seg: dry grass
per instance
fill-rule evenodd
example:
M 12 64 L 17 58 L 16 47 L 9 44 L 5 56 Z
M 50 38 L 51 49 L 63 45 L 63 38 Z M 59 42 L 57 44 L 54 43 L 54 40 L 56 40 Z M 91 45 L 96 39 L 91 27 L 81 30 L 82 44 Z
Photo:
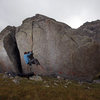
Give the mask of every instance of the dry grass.
M 54 78 L 50 78 L 46 77 L 42 78 L 45 79 L 41 82 L 32 81 L 25 78 L 21 79 L 20 83 L 18 84 L 13 83 L 12 80 L 13 79 L 3 79 L 1 74 L 0 79 L 0 100 L 100 100 L 100 84 L 87 84 L 89 83 L 80 84 L 76 82 L 72 82 L 64 80 L 58 80 Z

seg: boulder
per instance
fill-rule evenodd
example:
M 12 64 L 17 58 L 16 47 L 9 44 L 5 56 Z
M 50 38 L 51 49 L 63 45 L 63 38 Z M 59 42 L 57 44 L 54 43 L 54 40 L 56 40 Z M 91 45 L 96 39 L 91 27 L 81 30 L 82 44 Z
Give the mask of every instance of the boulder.
M 10 26 L 4 29 L 0 34 L 0 64 L 2 64 L 2 71 L 14 71 L 14 69 L 16 73 L 29 73 L 30 66 L 25 64 L 24 57 L 23 59 L 24 53 L 25 52 L 33 50 L 34 56 L 40 63 L 40 67 L 36 65 L 32 65 L 32 71 L 40 73 L 44 75 L 48 75 L 55 74 L 59 76 L 68 78 L 72 79 L 85 80 L 91 80 L 94 76 L 100 72 L 100 44 L 100 20 L 95 21 L 91 22 L 87 22 L 81 26 L 77 29 L 73 29 L 69 26 L 63 23 L 57 21 L 51 18 L 47 17 L 43 15 L 37 14 L 37 15 L 26 19 L 23 21 L 21 26 L 14 28 L 16 27 L 10 27 Z M 42 70 L 41 67 L 45 69 L 45 71 Z

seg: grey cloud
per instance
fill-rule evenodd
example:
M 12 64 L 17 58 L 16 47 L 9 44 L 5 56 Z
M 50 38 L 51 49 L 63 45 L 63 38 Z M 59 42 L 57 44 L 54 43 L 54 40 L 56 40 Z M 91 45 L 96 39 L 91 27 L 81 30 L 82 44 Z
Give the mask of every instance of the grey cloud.
M 5 27 L 8 25 L 17 26 L 21 24 L 22 20 L 26 19 L 25 18 L 33 16 L 38 13 L 51 17 L 57 20 L 65 23 L 71 26 L 72 27 L 76 28 L 83 24 L 84 22 L 88 21 L 97 20 L 95 19 L 100 19 L 100 15 L 99 11 L 100 7 L 99 8 L 100 0 L 0 0 L 0 31 Z

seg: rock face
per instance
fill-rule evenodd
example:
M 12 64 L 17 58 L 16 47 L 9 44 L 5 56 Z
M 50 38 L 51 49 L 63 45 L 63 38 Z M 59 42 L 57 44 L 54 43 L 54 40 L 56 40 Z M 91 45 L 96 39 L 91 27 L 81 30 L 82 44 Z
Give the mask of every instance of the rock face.
M 87 22 L 77 29 L 73 29 L 67 25 L 63 23 L 55 21 L 55 20 L 42 15 L 37 14 L 36 16 L 27 19 L 23 21 L 22 25 L 18 27 L 10 27 L 10 26 L 4 29 L 0 34 L 0 66 L 1 71 L 14 71 L 17 73 L 22 73 L 22 68 L 24 73 L 29 73 L 29 70 L 30 66 L 26 65 L 24 59 L 23 60 L 24 53 L 25 51 L 29 51 L 33 50 L 34 54 L 34 57 L 37 58 L 41 65 L 46 70 L 44 73 L 39 66 L 33 65 L 32 67 L 32 71 L 43 74 L 47 75 L 58 74 L 67 78 L 72 78 L 77 79 L 88 80 L 93 78 L 96 74 L 100 72 L 100 25 L 100 21 L 99 20 L 92 22 Z M 11 30 L 16 30 L 14 31 Z

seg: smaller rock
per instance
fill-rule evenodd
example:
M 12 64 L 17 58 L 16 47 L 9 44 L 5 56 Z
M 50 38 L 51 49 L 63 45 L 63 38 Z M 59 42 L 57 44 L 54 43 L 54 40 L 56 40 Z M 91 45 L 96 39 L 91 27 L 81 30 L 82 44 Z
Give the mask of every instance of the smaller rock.
M 55 83 L 53 84 L 56 86 L 59 84 Z
M 19 84 L 19 80 L 18 79 L 14 79 L 12 80 L 15 84 Z
M 43 80 L 42 77 L 38 76 L 33 76 L 28 79 L 32 80 L 37 81 L 42 81 Z
M 57 76 L 57 79 L 61 80 L 59 79 L 65 79 L 63 77 L 59 76 Z
M 54 82 L 59 83 L 59 80 L 54 80 Z
M 44 84 L 48 82 L 46 81 L 43 82 Z
M 93 80 L 93 83 L 97 83 L 100 84 L 100 79 L 98 80 Z
M 46 88 L 47 86 L 47 88 L 51 86 L 47 85 L 49 84 L 45 85 Z
M 9 78 L 11 75 L 9 73 L 5 72 L 5 75 L 4 73 L 3 78 Z
M 78 84 L 81 85 L 85 82 L 82 81 L 79 81 Z
M 11 79 L 15 78 L 11 76 L 10 79 Z
M 66 84 L 69 80 L 67 79 L 65 80 Z
M 69 81 L 65 84 L 68 85 L 72 83 L 73 82 Z
M 64 87 L 67 88 L 66 84 Z
M 57 79 L 60 79 L 62 77 L 58 76 L 57 75 Z
M 85 87 L 85 89 L 92 89 L 89 87 Z

